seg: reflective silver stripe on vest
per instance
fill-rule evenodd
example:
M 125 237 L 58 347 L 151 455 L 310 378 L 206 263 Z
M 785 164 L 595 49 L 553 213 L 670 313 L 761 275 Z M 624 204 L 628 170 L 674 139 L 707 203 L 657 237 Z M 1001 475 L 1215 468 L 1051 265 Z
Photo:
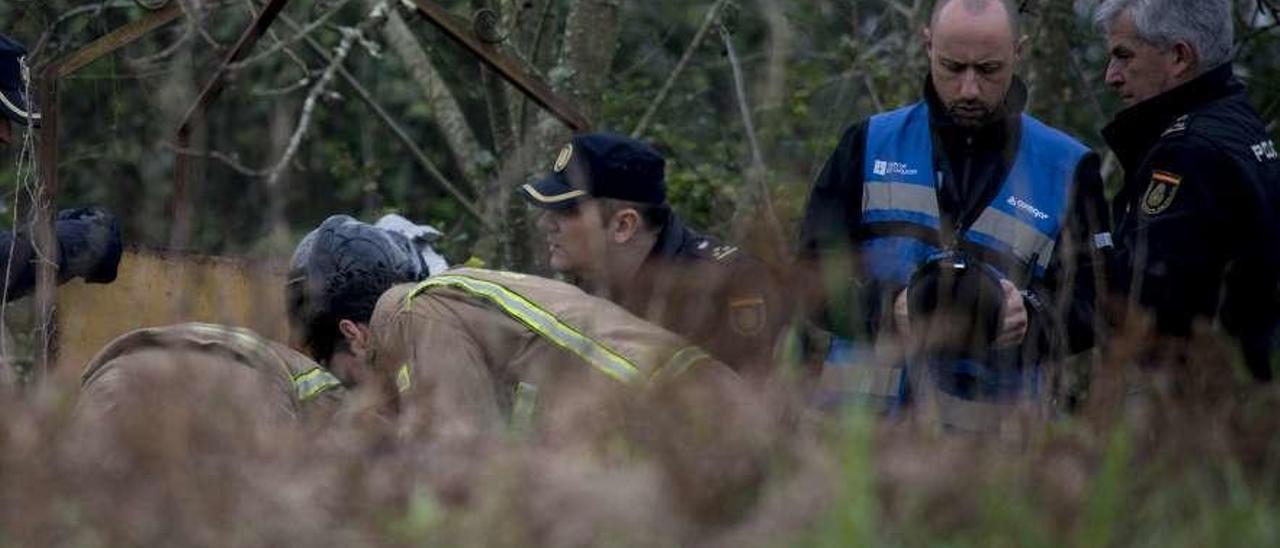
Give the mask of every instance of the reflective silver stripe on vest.
M 987 207 L 970 228 L 970 232 L 978 232 L 1009 245 L 1014 256 L 1029 264 L 1034 258 L 1038 267 L 1046 269 L 1052 258 L 1055 242 L 1034 227 L 1025 223 L 1017 218 L 992 207 Z
M 904 367 L 889 367 L 876 365 L 865 364 L 851 368 L 843 376 L 844 388 L 854 393 L 889 399 L 900 398 L 903 388 Z
M 406 306 L 415 297 L 433 287 L 452 287 L 492 302 L 512 317 L 554 344 L 575 354 L 600 371 L 621 382 L 630 383 L 640 379 L 641 375 L 637 367 L 630 361 L 605 345 L 583 334 L 517 293 L 496 283 L 460 275 L 439 275 L 421 282 L 407 297 Z
M 895 210 L 912 212 L 935 218 L 939 216 L 936 193 L 935 189 L 931 187 L 905 183 L 889 182 L 869 182 L 864 184 L 863 195 L 863 211 L 880 210 Z
M 1028 263 L 1034 259 L 1041 269 L 1047 268 L 1052 259 L 1056 243 L 1037 229 L 1004 212 L 989 206 L 982 213 L 969 230 L 992 238 L 1009 246 L 1011 251 L 1016 258 Z M 882 210 L 910 212 L 935 218 L 939 216 L 936 193 L 933 188 L 913 184 L 888 182 L 890 183 L 865 183 L 863 194 L 863 212 Z
M 330 389 L 341 386 L 341 381 L 327 371 L 320 367 L 316 367 L 292 378 L 299 401 L 306 401 Z

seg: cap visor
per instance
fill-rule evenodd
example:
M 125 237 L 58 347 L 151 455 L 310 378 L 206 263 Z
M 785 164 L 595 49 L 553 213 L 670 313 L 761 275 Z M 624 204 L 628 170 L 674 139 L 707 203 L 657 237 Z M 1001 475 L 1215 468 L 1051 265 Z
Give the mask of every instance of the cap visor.
M 40 113 L 30 112 L 27 103 L 18 90 L 8 89 L 0 89 L 0 112 L 13 121 L 21 125 L 33 124 L 38 127 L 41 119 Z
M 567 209 L 576 205 L 579 199 L 587 195 L 585 191 L 575 188 L 560 174 L 554 174 L 532 184 L 526 184 L 521 187 L 521 192 L 529 202 L 538 207 L 546 209 Z

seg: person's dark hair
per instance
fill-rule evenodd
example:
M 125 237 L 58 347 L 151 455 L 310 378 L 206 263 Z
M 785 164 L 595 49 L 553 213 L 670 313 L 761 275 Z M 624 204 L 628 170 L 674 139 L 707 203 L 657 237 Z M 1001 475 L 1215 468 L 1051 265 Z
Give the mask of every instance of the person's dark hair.
M 307 278 L 300 276 L 289 280 L 286 289 L 286 307 L 292 333 L 301 335 L 300 342 L 308 354 L 321 364 L 327 364 L 335 353 L 347 349 L 347 343 L 338 328 L 338 322 L 343 318 L 335 314 L 316 299 L 309 297 L 315 292 L 306 290 Z
M 959 1 L 963 3 L 963 7 L 973 12 L 977 12 L 987 9 L 991 3 L 999 3 L 1003 5 L 1008 15 L 1013 37 L 1017 41 L 1021 36 L 1021 2 L 1014 0 L 936 0 L 930 15 L 930 27 L 936 26 L 938 18 L 943 8 L 954 1 Z
M 344 215 L 331 217 L 304 238 L 296 250 L 291 264 L 286 292 L 286 307 L 293 332 L 301 335 L 301 341 L 313 358 L 323 363 L 328 362 L 336 352 L 346 348 L 344 338 L 338 328 L 338 322 L 344 319 L 368 324 L 378 300 L 384 292 L 396 284 L 417 281 L 426 275 L 427 269 L 411 243 L 402 235 L 386 231 Z
M 646 229 L 652 231 L 660 231 L 670 220 L 672 213 L 670 206 L 664 203 L 657 204 L 643 203 L 615 199 L 601 198 L 600 203 L 601 220 L 606 223 L 617 213 L 625 209 L 634 209 L 640 216 Z

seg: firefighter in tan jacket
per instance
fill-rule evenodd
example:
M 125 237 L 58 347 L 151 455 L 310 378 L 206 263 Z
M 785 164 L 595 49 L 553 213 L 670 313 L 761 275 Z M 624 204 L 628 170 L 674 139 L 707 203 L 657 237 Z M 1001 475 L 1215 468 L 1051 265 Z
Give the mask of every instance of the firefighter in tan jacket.
M 110 417 L 118 413 L 170 412 L 174 404 L 202 412 L 211 412 L 215 406 L 267 420 L 291 421 L 331 415 L 338 408 L 341 383 L 318 364 L 300 353 L 247 329 L 202 323 L 185 323 L 169 326 L 138 329 L 115 339 L 94 357 L 83 374 L 77 412 L 86 417 Z
M 401 415 L 430 421 L 429 430 L 438 433 L 475 434 L 529 424 L 579 426 L 608 415 L 609 407 L 624 405 L 636 394 L 695 378 L 700 390 L 736 393 L 737 379 L 729 369 L 678 336 L 639 319 L 613 303 L 589 295 L 570 284 L 529 275 L 468 268 L 453 269 L 420 281 L 407 282 L 401 243 L 381 230 L 345 216 L 331 217 L 302 241 L 291 263 L 290 319 L 310 353 L 346 383 L 371 388 L 386 395 L 390 407 L 417 408 Z

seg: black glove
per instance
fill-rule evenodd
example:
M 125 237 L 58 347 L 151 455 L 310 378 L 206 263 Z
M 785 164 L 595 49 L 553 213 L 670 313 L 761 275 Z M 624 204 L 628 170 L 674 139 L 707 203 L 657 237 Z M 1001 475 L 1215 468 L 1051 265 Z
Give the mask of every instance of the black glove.
M 61 282 L 76 277 L 83 277 L 87 283 L 109 283 L 115 280 L 123 249 L 119 225 L 114 215 L 101 208 L 91 207 L 64 210 L 59 212 L 55 225 L 61 254 L 59 277 Z

